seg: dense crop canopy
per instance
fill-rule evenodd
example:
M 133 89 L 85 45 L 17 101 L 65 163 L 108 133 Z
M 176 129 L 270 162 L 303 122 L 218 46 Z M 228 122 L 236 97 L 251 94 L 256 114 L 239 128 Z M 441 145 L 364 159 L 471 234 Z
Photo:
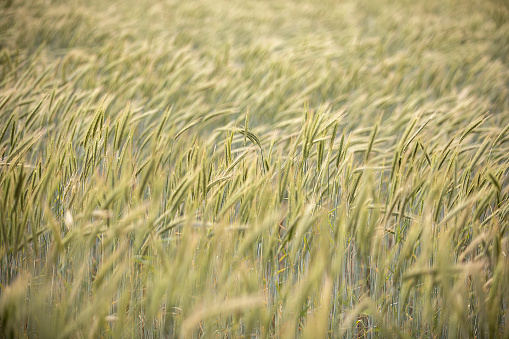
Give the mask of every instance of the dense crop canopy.
M 429 1 L 224 1 L 85 1 L 9 0 L 0 4 L 0 334 L 7 337 L 297 337 L 509 337 L 509 236 L 509 7 L 503 0 Z

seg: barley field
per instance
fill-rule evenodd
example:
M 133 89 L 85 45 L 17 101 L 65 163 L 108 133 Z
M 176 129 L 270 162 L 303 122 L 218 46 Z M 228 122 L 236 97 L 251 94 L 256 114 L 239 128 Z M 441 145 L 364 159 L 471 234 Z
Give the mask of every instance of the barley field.
M 0 337 L 59 338 L 394 338 L 508 338 L 509 326 L 509 4 L 504 0 L 348 0 L 344 1 L 280 0 L 194 0 L 190 1 L 86 0 L 3 0 L 0 9 Z

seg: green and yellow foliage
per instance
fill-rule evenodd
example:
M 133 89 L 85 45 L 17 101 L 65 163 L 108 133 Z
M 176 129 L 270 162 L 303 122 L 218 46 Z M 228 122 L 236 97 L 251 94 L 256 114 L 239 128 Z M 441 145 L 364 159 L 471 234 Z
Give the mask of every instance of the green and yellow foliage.
M 0 332 L 2 337 L 111 338 L 130 337 L 310 337 L 509 337 L 509 252 L 509 7 L 503 0 L 439 0 L 279 1 L 201 0 L 185 1 L 11 0 L 0 3 Z

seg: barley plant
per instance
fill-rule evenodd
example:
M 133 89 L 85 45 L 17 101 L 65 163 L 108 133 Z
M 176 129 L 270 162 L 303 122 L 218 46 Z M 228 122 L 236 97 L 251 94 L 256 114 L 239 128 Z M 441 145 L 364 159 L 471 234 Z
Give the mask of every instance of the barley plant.
M 393 0 L 310 1 L 172 0 L 150 1 L 4 0 L 0 6 L 0 337 L 58 338 L 279 337 L 285 338 L 436 337 L 509 338 L 509 5 L 505 0 L 425 1 Z

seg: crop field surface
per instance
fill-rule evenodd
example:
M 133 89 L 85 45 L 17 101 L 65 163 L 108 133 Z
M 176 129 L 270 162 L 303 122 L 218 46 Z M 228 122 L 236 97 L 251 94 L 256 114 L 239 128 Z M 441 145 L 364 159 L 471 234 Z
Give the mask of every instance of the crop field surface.
M 344 1 L 278 0 L 105 1 L 93 0 L 5 0 L 0 3 L 0 337 L 13 338 L 364 338 L 509 338 L 509 4 L 504 0 L 350 0 Z

